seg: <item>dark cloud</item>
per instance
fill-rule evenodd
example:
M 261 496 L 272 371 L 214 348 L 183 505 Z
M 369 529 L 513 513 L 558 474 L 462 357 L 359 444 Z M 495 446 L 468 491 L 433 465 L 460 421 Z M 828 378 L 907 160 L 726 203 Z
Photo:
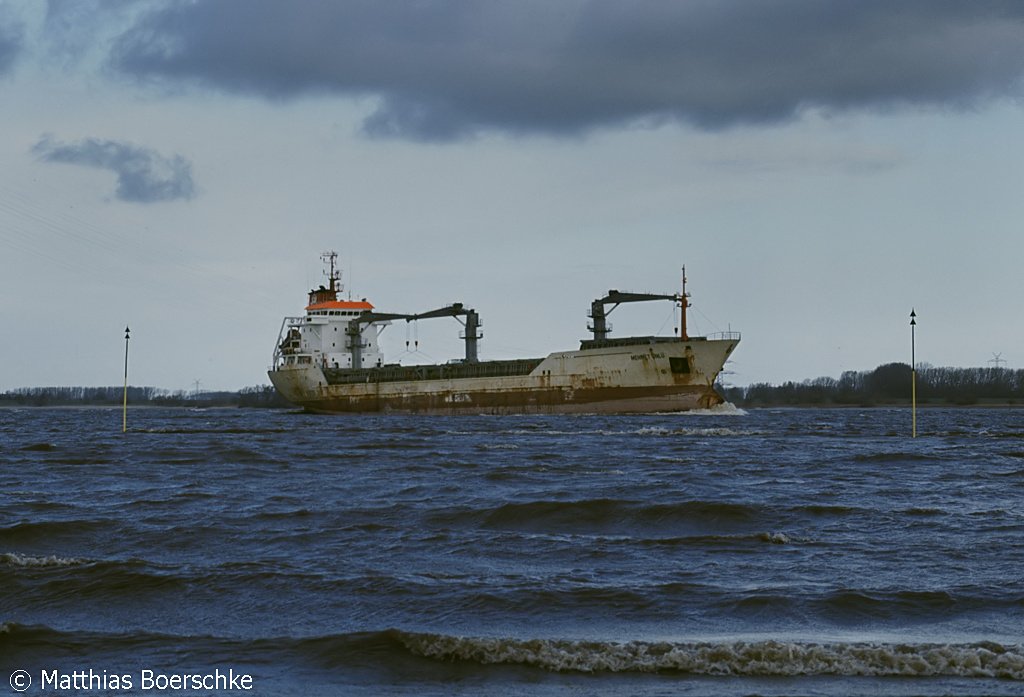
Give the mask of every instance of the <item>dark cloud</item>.
M 690 0 L 681 3 L 662 0 L 425 0 L 402 2 L 371 0 L 219 0 L 215 2 L 167 4 L 144 16 L 116 42 L 111 60 L 116 69 L 139 78 L 202 83 L 215 88 L 281 99 L 314 92 L 377 97 L 379 106 L 363 126 L 372 135 L 447 141 L 490 129 L 514 133 L 578 134 L 597 127 L 676 120 L 708 129 L 791 119 L 805 108 L 967 107 L 992 98 L 1020 96 L 1024 71 L 1024 2 L 1011 0 Z
M 168 158 L 152 150 L 127 143 L 89 138 L 73 143 L 59 143 L 45 136 L 32 149 L 44 161 L 75 164 L 110 170 L 117 174 L 116 198 L 126 201 L 147 203 L 192 198 L 195 192 L 191 171 L 191 164 L 179 155 Z

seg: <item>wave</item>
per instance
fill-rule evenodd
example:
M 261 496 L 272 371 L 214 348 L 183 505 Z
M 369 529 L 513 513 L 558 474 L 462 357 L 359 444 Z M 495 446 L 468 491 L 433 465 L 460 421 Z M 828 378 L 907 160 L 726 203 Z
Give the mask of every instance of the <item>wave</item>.
M 804 504 L 789 506 L 716 500 L 694 500 L 660 503 L 649 503 L 634 499 L 595 498 L 575 500 L 537 500 L 492 506 L 449 508 L 429 513 L 428 521 L 436 525 L 534 532 L 599 532 L 612 530 L 649 538 L 651 530 L 658 530 L 658 538 L 691 537 L 705 533 L 734 533 L 740 530 L 753 534 L 775 534 L 778 528 L 804 524 L 807 520 L 840 519 L 864 514 L 870 510 L 850 506 L 823 504 Z
M 634 431 L 622 432 L 606 432 L 605 435 L 652 435 L 675 436 L 722 437 L 753 436 L 760 432 L 746 429 L 737 429 L 726 427 L 685 427 L 679 428 L 643 427 Z
M 596 418 L 585 414 L 570 423 L 563 419 L 546 419 L 533 422 L 524 422 L 512 419 L 507 423 L 497 424 L 482 430 L 452 429 L 439 434 L 443 436 L 475 436 L 550 437 L 604 436 L 609 437 L 638 436 L 761 436 L 769 432 L 760 427 L 752 427 L 748 424 L 740 425 L 730 418 L 720 421 L 708 417 L 725 416 L 729 417 L 746 416 L 747 412 L 730 405 L 720 405 L 711 409 L 682 412 L 653 413 L 647 416 L 656 418 L 620 418 L 612 417 Z
M 997 617 L 1010 622 L 1024 614 L 1024 587 L 1017 583 L 996 590 L 980 586 L 945 588 L 914 587 L 888 588 L 841 587 L 824 590 L 764 584 L 753 588 L 720 587 L 695 574 L 677 574 L 675 578 L 633 579 L 599 582 L 585 572 L 541 577 L 520 574 L 445 576 L 383 572 L 364 574 L 326 573 L 296 565 L 267 564 L 259 561 L 231 561 L 211 566 L 161 565 L 136 559 L 110 561 L 0 553 L 0 586 L 29 603 L 55 607 L 71 601 L 151 602 L 154 598 L 175 597 L 187 588 L 195 600 L 238 597 L 271 598 L 283 592 L 315 598 L 337 597 L 356 598 L 361 602 L 406 603 L 416 600 L 417 609 L 409 608 L 408 615 L 428 617 L 445 608 L 456 607 L 476 617 L 552 618 L 608 611 L 660 619 L 699 616 L 751 626 L 763 625 L 766 616 L 807 626 L 926 626 L 937 621 L 967 618 L 974 622 Z M 757 548 L 807 544 L 780 531 L 745 534 L 653 539 L 640 541 L 655 554 L 687 552 L 686 547 L 700 546 L 725 553 L 754 553 Z M 618 538 L 610 537 L 601 541 L 607 555 L 615 555 Z
M 372 666 L 399 674 L 405 679 L 414 679 L 418 671 L 437 676 L 437 667 L 464 673 L 495 665 L 513 665 L 556 673 L 671 673 L 712 676 L 800 676 L 953 677 L 1024 680 L 1024 647 L 989 641 L 962 643 L 823 642 L 778 640 L 655 641 L 463 636 L 392 629 L 322 636 L 245 639 L 204 636 L 182 636 L 145 632 L 118 634 L 60 631 L 47 627 L 5 622 L 0 623 L 0 653 L 14 658 L 34 651 L 51 659 L 62 654 L 73 655 L 102 646 L 104 650 L 130 653 L 146 649 L 159 652 L 164 659 L 177 653 L 192 661 L 197 654 L 229 656 L 236 662 L 280 663 L 286 661 L 329 668 Z
M 83 559 L 64 559 L 56 557 L 22 557 L 18 555 L 2 555 L 16 557 L 22 561 L 0 563 L 0 584 L 9 588 L 18 589 L 26 600 L 30 597 L 41 599 L 48 603 L 62 601 L 72 597 L 78 600 L 96 600 L 112 598 L 122 603 L 134 598 L 179 591 L 196 578 L 171 567 L 162 568 L 139 560 L 109 561 L 95 561 Z
M 675 537 L 657 537 L 645 539 L 629 539 L 628 544 L 637 544 L 647 547 L 713 547 L 743 545 L 754 543 L 760 544 L 764 543 L 781 545 L 790 544 L 798 540 L 783 532 L 761 531 L 763 532 L 719 535 L 695 535 Z
M 248 428 L 238 427 L 187 427 L 170 426 L 129 429 L 133 431 L 156 434 L 219 434 L 250 435 L 287 433 L 293 433 L 292 429 L 281 427 Z
M 744 416 L 749 415 L 747 411 L 729 402 L 725 402 L 706 409 L 696 409 L 684 412 L 673 412 L 667 413 L 673 416 L 687 417 L 685 416 Z
M 26 445 L 20 448 L 21 451 L 32 452 L 47 452 L 56 451 L 59 447 L 55 444 L 47 442 L 43 442 L 41 443 L 37 443 Z
M 751 626 L 768 616 L 812 626 L 925 626 L 936 621 L 967 617 L 979 622 L 997 616 L 1008 622 L 1024 613 L 1024 588 L 1016 586 L 995 592 L 983 587 L 874 589 L 870 588 L 798 589 L 768 585 L 747 590 L 710 585 L 694 574 L 644 581 L 624 579 L 618 583 L 598 583 L 588 574 L 563 574 L 541 579 L 528 575 L 508 574 L 493 578 L 485 575 L 439 576 L 428 574 L 377 573 L 348 575 L 326 574 L 293 565 L 285 568 L 253 561 L 228 562 L 211 567 L 161 566 L 137 560 L 109 561 L 0 554 L 0 585 L 30 601 L 50 607 L 69 601 L 114 599 L 121 604 L 167 596 L 189 589 L 196 597 L 271 597 L 283 592 L 319 597 L 347 597 L 369 602 L 417 602 L 419 607 L 408 614 L 427 616 L 452 605 L 478 617 L 546 618 L 609 610 L 661 618 L 697 615 Z M 685 538 L 644 542 L 645 546 L 701 544 L 726 550 L 750 551 L 759 546 L 795 544 L 783 533 L 760 533 L 751 535 L 711 536 L 694 543 Z
M 880 619 L 896 618 L 904 621 L 916 619 L 934 619 L 939 616 L 975 612 L 989 612 L 1014 610 L 1024 606 L 1024 595 L 1009 593 L 997 596 L 981 592 L 933 590 L 914 590 L 880 591 L 857 589 L 842 589 L 811 602 L 815 609 L 828 616 L 857 619 L 869 618 Z
M 6 527 L 0 527 L 0 541 L 8 544 L 15 543 L 21 543 L 43 539 L 49 542 L 62 538 L 88 535 L 96 531 L 108 529 L 112 524 L 108 521 L 89 519 L 78 519 L 80 520 L 61 521 L 22 522 Z
M 540 500 L 521 503 L 509 503 L 491 508 L 471 508 L 451 509 L 434 513 L 430 522 L 451 525 L 472 525 L 493 529 L 526 530 L 593 530 L 597 528 L 662 527 L 675 524 L 714 526 L 745 523 L 757 518 L 761 507 L 738 503 L 714 501 L 687 501 L 675 503 L 648 504 L 640 501 L 602 498 L 571 501 L 552 501 Z
M 295 565 L 278 563 L 271 565 L 258 561 L 228 561 L 208 566 L 185 564 L 156 563 L 137 558 L 115 559 L 93 559 L 51 556 L 32 556 L 9 552 L 0 554 L 0 586 L 22 582 L 39 592 L 52 596 L 75 593 L 85 596 L 101 596 L 108 595 L 124 598 L 157 590 L 212 585 L 218 588 L 247 588 L 249 584 L 263 582 L 288 586 L 343 583 L 312 572 L 295 571 Z M 355 587 L 383 582 L 380 576 L 368 576 L 346 581 Z
M 481 450 L 515 450 L 519 448 L 519 445 L 508 443 L 481 443 L 476 445 L 476 449 Z
M 76 558 L 68 558 L 58 557 L 53 555 L 42 557 L 23 555 L 15 553 L 0 553 L 0 566 L 24 567 L 47 568 L 58 568 L 72 566 L 76 566 L 89 563 L 87 560 Z
M 415 440 L 402 441 L 390 440 L 385 440 L 381 441 L 373 441 L 349 446 L 354 450 L 382 451 L 385 450 L 403 450 L 424 451 L 429 450 L 435 447 L 427 441 Z
M 822 643 L 781 641 L 671 642 L 628 641 L 622 642 L 463 637 L 434 634 L 402 634 L 401 641 L 413 653 L 436 660 L 467 661 L 484 664 L 521 664 L 550 671 L 601 672 L 675 672 L 704 675 L 771 676 L 828 675 L 853 676 L 958 676 L 1024 680 L 1024 652 L 1020 646 L 1005 646 L 992 642 L 965 644 Z
M 853 462 L 878 463 L 915 461 L 931 462 L 937 459 L 936 453 L 921 453 L 898 451 L 891 452 L 882 452 L 861 454 L 857 454 L 852 457 Z
M 807 504 L 795 507 L 792 510 L 809 514 L 816 517 L 843 517 L 865 513 L 869 509 L 865 509 L 857 507 L 831 504 Z
M 51 465 L 100 465 L 109 464 L 110 459 L 103 454 L 104 450 L 96 448 L 88 449 L 84 452 L 77 450 L 70 450 L 66 447 L 49 442 L 40 442 L 22 446 L 18 450 L 24 453 L 50 453 L 45 458 L 45 462 Z
M 932 507 L 912 507 L 901 511 L 902 515 L 914 517 L 932 517 L 945 515 L 948 514 L 944 510 Z

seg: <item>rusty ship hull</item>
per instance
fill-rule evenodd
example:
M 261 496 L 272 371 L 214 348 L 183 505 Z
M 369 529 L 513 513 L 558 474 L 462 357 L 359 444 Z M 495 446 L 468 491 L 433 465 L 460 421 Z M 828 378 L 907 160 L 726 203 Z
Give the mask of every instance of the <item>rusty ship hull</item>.
M 714 388 L 715 380 L 740 339 L 737 334 L 718 338 L 640 337 L 584 342 L 580 350 L 553 353 L 545 358 L 424 366 L 384 366 L 361 369 L 336 369 L 312 362 L 278 365 L 268 373 L 275 387 L 287 400 L 310 411 L 344 413 L 388 412 L 430 414 L 636 413 L 684 411 L 709 408 L 725 401 Z

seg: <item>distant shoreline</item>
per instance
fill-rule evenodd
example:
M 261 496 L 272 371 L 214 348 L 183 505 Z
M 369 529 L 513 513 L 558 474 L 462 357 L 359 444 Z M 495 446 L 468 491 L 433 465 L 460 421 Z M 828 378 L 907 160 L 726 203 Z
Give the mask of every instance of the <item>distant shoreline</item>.
M 816 410 L 885 410 L 900 409 L 911 410 L 913 406 L 909 403 L 848 404 L 836 403 L 761 403 L 754 405 L 728 402 L 738 409 L 749 410 L 771 409 Z M 208 411 L 253 410 L 274 409 L 288 411 L 302 411 L 301 407 L 292 405 L 276 406 L 256 406 L 215 404 L 211 405 L 196 405 L 134 404 L 128 403 L 128 410 L 153 410 L 160 409 Z M 63 404 L 8 404 L 0 403 L 0 410 L 41 409 L 59 409 L 63 410 L 88 409 L 101 409 L 113 411 L 123 411 L 123 405 L 114 405 L 101 403 Z M 917 408 L 922 410 L 953 409 L 977 410 L 986 409 L 1024 409 L 1024 403 L 1017 403 L 1012 402 L 981 402 L 969 404 L 934 403 L 918 403 Z
M 868 371 L 846 371 L 838 378 L 824 377 L 780 384 L 754 383 L 744 387 L 716 385 L 716 389 L 726 402 L 743 409 L 780 408 L 828 409 L 911 408 L 912 382 L 916 381 L 917 406 L 923 409 L 946 408 L 1024 408 L 1024 371 L 1004 368 L 938 368 L 919 366 L 915 373 L 907 363 L 889 363 Z M 258 385 L 233 391 L 173 392 L 153 387 L 127 386 L 127 401 L 130 408 L 153 407 L 178 408 L 246 408 L 297 409 L 296 405 L 290 404 L 270 385 Z M 64 386 L 21 388 L 0 393 L 0 407 L 94 407 L 123 408 L 124 386 L 101 387 Z

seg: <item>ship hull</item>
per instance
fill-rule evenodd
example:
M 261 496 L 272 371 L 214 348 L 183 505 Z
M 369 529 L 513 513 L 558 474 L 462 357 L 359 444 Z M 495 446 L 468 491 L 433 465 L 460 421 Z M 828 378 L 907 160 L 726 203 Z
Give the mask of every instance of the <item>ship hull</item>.
M 301 366 L 283 366 L 268 373 L 272 382 L 285 399 L 310 411 L 342 413 L 374 413 L 385 412 L 439 414 L 635 413 L 684 411 L 708 408 L 725 401 L 714 389 L 714 381 L 738 340 L 678 340 L 652 339 L 646 342 L 555 353 L 537 362 L 528 374 L 481 377 L 454 377 L 427 379 L 385 379 L 388 370 L 359 372 L 359 383 L 343 371 L 325 371 L 313 364 Z

